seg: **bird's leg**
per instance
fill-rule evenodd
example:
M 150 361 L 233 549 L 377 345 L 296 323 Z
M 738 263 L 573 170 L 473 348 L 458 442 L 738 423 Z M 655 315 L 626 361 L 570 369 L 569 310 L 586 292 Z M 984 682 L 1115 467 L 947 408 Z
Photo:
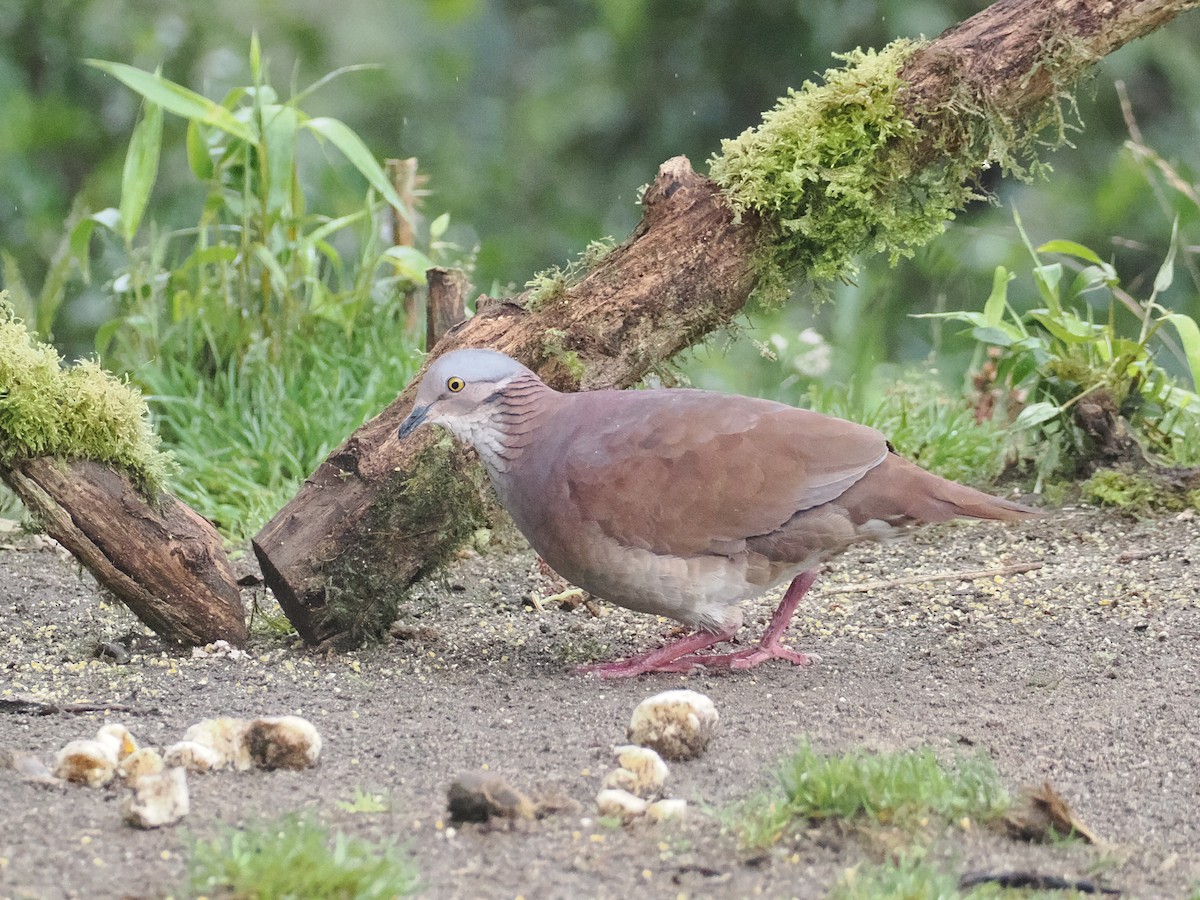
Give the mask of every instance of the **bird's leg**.
M 603 678 L 630 677 L 653 671 L 688 671 L 691 666 L 680 669 L 672 668 L 672 663 L 681 657 L 696 658 L 688 655 L 703 650 L 730 639 L 739 627 L 735 625 L 716 633 L 701 631 L 688 635 L 659 648 L 617 662 L 588 665 L 577 667 L 576 671 L 582 674 L 595 674 Z
M 748 669 L 770 659 L 782 659 L 796 665 L 807 665 L 818 659 L 815 655 L 799 653 L 782 646 L 779 642 L 786 631 L 799 603 L 816 580 L 817 574 L 815 569 L 802 573 L 793 580 L 772 617 L 759 644 L 755 646 L 725 654 L 709 655 L 693 655 L 673 658 L 664 665 L 657 666 L 656 671 L 687 672 L 694 667 Z

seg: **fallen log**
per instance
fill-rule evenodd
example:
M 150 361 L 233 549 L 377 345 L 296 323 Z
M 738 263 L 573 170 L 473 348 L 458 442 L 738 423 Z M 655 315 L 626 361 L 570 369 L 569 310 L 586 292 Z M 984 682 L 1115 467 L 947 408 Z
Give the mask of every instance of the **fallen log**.
M 149 501 L 127 475 L 92 460 L 60 460 L 44 457 L 20 461 L 1 471 L 4 479 L 51 537 L 63 545 L 145 624 L 166 641 L 188 646 L 223 640 L 237 646 L 245 645 L 248 635 L 244 607 L 219 535 L 210 523 L 165 491 Z
M 55 349 L 34 339 L 0 293 L 0 475 L 49 534 L 69 550 L 95 577 L 165 641 L 192 646 L 221 640 L 241 645 L 248 635 L 240 594 L 218 535 L 212 525 L 165 491 L 164 482 L 171 468 L 170 458 L 162 453 L 141 394 L 88 359 L 66 368 Z

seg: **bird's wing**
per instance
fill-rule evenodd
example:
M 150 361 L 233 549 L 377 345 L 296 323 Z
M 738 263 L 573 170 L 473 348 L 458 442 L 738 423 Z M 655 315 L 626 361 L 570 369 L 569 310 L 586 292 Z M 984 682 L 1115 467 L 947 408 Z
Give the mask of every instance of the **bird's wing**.
M 596 522 L 605 535 L 624 545 L 677 556 L 736 552 L 744 540 L 773 532 L 798 513 L 836 499 L 882 461 L 888 452 L 885 438 L 874 429 L 808 411 L 757 399 L 685 390 L 580 394 L 572 411 L 571 439 L 559 447 L 558 469 L 563 475 L 570 499 L 583 519 Z

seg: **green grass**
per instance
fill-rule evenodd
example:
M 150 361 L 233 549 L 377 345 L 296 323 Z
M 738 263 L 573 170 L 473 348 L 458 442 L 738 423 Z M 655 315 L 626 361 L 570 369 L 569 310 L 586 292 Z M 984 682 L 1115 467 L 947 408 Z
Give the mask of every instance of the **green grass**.
M 230 829 L 211 840 L 195 843 L 189 865 L 191 890 L 198 894 L 235 897 L 241 900 L 275 900 L 279 898 L 301 898 L 305 900 L 393 898 L 413 893 L 418 885 L 418 872 L 407 855 L 393 844 L 379 845 L 338 832 L 330 834 L 324 827 L 301 817 L 289 816 L 240 830 Z
M 752 800 L 741 812 L 738 829 L 745 844 L 762 847 L 775 842 L 795 823 L 839 820 L 854 823 L 919 827 L 932 817 L 947 821 L 964 817 L 981 820 L 993 819 L 1007 808 L 1009 799 L 987 757 L 960 757 L 952 769 L 943 766 L 929 749 L 877 754 L 854 749 L 839 755 L 821 753 L 805 740 L 778 770 L 779 791 Z
M 255 353 L 226 363 L 211 377 L 188 363 L 190 353 L 167 353 L 133 373 L 146 392 L 165 448 L 173 453 L 181 471 L 170 486 L 181 499 L 215 522 L 223 534 L 234 541 L 251 535 L 295 494 L 302 482 L 349 433 L 392 401 L 411 379 L 419 362 L 401 322 L 381 317 L 374 328 L 359 327 L 349 337 L 330 324 L 305 335 L 298 334 L 284 348 L 282 360 L 274 361 Z
M 909 373 L 890 385 L 877 401 L 868 401 L 854 386 L 814 385 L 809 390 L 808 408 L 874 427 L 883 433 L 901 455 L 942 477 L 981 487 L 991 484 L 1004 468 L 1007 451 L 1004 428 L 990 421 L 976 422 L 971 407 L 965 399 L 949 397 L 941 391 L 932 376 Z

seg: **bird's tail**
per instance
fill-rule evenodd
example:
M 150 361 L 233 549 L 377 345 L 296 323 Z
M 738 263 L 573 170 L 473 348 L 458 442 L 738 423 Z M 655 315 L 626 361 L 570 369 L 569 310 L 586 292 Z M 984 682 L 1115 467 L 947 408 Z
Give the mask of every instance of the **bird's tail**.
M 843 495 L 839 502 L 850 510 L 853 519 L 858 523 L 875 520 L 898 524 L 936 523 L 960 517 L 1014 521 L 1042 516 L 1041 512 L 1033 508 L 982 492 L 935 475 L 893 453 L 889 453 L 883 462 L 875 468 Z

